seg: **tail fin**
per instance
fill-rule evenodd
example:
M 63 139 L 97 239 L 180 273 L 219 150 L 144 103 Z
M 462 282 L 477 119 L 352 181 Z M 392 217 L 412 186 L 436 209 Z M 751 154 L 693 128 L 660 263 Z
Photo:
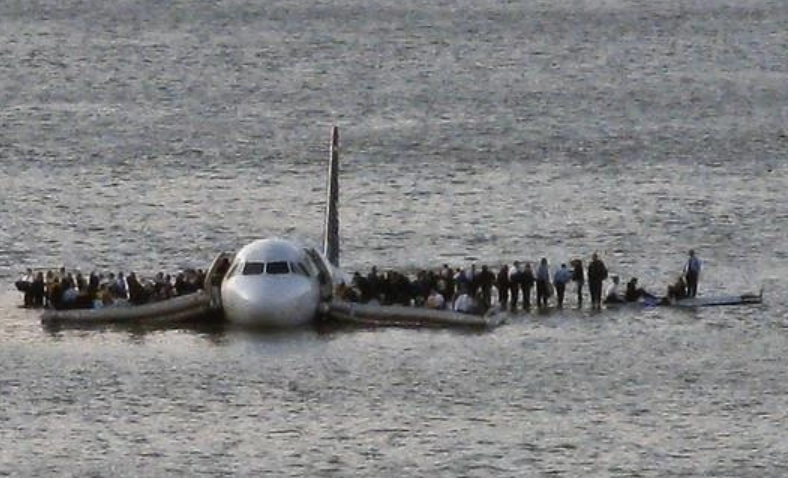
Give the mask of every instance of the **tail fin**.
M 325 219 L 325 224 L 323 246 L 325 258 L 335 267 L 339 267 L 339 255 L 340 251 L 339 232 L 339 213 L 338 209 L 339 193 L 339 136 L 338 127 L 333 126 L 331 136 L 330 161 L 328 175 L 328 190 Z

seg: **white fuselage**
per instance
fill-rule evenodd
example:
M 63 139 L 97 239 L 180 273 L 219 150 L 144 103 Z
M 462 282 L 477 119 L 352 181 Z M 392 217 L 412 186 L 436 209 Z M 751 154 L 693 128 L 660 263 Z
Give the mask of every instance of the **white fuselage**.
M 231 322 L 241 324 L 268 327 L 288 327 L 302 325 L 314 320 L 318 316 L 321 299 L 321 287 L 318 267 L 305 249 L 292 242 L 280 239 L 265 239 L 256 241 L 244 247 L 237 253 L 221 287 L 222 304 L 225 316 Z

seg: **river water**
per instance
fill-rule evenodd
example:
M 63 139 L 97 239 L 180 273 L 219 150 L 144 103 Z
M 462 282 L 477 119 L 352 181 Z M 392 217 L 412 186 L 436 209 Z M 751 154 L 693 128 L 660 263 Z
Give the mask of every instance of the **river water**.
M 11 0 L 0 3 L 0 317 L 0 476 L 786 476 L 788 386 L 788 290 L 783 279 L 788 269 L 788 105 L 788 5 L 770 0 L 558 1 L 304 1 Z M 317 246 L 321 232 L 329 130 L 336 123 L 342 134 L 342 264 L 349 270 L 498 264 L 546 257 L 554 264 L 598 251 L 611 270 L 660 293 L 680 270 L 690 247 L 704 260 L 700 294 L 766 290 L 763 306 L 683 310 L 566 310 L 520 316 L 492 331 L 328 328 L 264 334 L 224 328 L 50 330 L 40 327 L 37 312 L 23 310 L 12 283 L 26 266 L 154 272 L 206 266 L 217 251 L 236 249 L 254 238 L 286 235 Z

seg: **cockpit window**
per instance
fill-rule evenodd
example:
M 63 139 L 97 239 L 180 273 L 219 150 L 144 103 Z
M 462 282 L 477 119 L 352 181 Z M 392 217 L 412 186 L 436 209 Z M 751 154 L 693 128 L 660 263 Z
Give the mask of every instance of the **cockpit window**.
M 242 275 L 259 275 L 264 273 L 265 263 L 253 262 L 248 262 L 244 264 Z
M 296 263 L 291 261 L 290 265 L 291 271 L 295 272 L 294 273 L 308 277 L 310 277 L 310 273 L 309 272 L 304 264 L 300 262 Z
M 287 262 L 271 262 L 267 263 L 266 268 L 266 274 L 289 274 L 290 270 Z
M 307 249 L 303 249 L 306 254 L 305 261 L 300 263 L 307 271 L 307 276 L 311 277 L 313 276 L 317 276 L 319 272 L 318 268 L 314 265 L 314 258 L 310 255 L 310 251 L 316 254 L 313 250 Z

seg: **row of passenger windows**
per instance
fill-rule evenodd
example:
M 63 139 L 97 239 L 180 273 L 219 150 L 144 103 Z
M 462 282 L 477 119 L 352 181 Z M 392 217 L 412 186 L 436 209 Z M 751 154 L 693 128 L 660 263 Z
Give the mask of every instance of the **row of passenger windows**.
M 228 277 L 240 272 L 241 275 L 279 274 L 287 274 L 292 273 L 305 276 L 310 277 L 309 271 L 304 264 L 292 262 L 279 261 L 266 263 L 260 262 L 245 262 L 239 270 L 240 263 L 233 266 L 228 273 Z

